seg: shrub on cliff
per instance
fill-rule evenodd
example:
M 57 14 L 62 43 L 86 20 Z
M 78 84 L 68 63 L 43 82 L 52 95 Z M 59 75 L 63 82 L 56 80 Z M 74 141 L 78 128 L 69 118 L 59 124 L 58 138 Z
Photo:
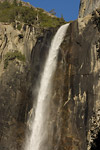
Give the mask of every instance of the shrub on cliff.
M 29 8 L 31 7 L 22 6 L 21 1 L 20 3 L 16 3 L 16 0 L 14 0 L 13 4 L 10 3 L 6 1 L 2 3 L 0 3 L 0 22 L 8 22 L 10 23 L 18 21 L 23 23 L 30 24 L 28 25 L 33 24 L 37 24 L 41 27 L 54 27 L 59 26 L 65 23 L 66 23 L 63 18 L 51 17 L 53 16 L 51 16 L 42 9 L 34 9 L 33 7 Z
M 17 59 L 23 62 L 25 62 L 25 57 L 22 53 L 21 55 L 21 52 L 15 51 L 13 52 L 8 52 L 5 56 L 4 65 L 4 69 L 6 69 L 9 63 L 9 61 L 11 61 Z
M 65 23 L 65 20 L 61 18 L 53 17 L 49 16 L 45 13 L 44 13 L 42 9 L 38 9 L 38 15 L 41 28 L 42 27 L 55 27 L 61 25 Z
M 4 3 L 0 3 L 0 21 L 3 22 L 11 22 L 9 23 L 16 21 L 16 20 L 19 21 L 26 23 L 32 24 L 32 22 L 33 24 L 36 17 L 36 11 L 32 8 L 27 7 L 23 6 L 15 5 L 16 4 L 11 4 L 5 1 Z

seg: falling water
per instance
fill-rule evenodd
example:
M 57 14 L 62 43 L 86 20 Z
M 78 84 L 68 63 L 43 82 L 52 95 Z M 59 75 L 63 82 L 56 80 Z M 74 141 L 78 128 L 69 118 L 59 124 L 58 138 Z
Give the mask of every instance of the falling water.
M 50 94 L 51 90 L 52 78 L 54 72 L 56 68 L 57 60 L 57 56 L 59 51 L 59 47 L 61 44 L 65 35 L 69 24 L 64 24 L 66 25 L 61 26 L 58 30 L 52 41 L 51 46 L 49 50 L 49 53 L 45 63 L 43 74 L 42 74 L 40 86 L 37 98 L 37 104 L 35 112 L 35 117 L 31 126 L 32 130 L 30 137 L 28 138 L 26 143 L 25 150 L 47 150 L 48 148 L 46 144 L 46 141 L 48 137 L 48 114 L 49 108 Z M 43 146 L 44 145 L 46 146 Z

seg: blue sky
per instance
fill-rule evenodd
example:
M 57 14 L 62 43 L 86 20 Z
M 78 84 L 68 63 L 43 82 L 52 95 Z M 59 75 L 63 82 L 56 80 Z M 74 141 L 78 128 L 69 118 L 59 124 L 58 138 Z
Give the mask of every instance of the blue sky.
M 80 0 L 23 0 L 23 1 L 31 3 L 33 6 L 45 9 L 46 11 L 50 11 L 51 9 L 55 9 L 56 15 L 56 16 L 61 17 L 62 14 L 64 18 L 67 22 L 68 21 L 77 19 L 78 15 L 79 7 Z

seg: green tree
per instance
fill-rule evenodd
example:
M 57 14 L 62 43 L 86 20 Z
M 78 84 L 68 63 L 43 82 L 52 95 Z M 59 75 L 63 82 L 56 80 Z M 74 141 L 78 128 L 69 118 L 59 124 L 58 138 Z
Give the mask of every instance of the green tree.
M 18 0 L 14 0 L 13 3 L 14 6 L 18 6 L 17 1 Z
M 2 8 L 7 9 L 5 8 L 10 8 L 10 3 L 6 0 L 2 3 L 1 7 L 2 5 Z
M 22 2 L 20 1 L 18 5 L 21 6 L 22 6 Z
M 48 12 L 51 13 L 52 15 L 56 15 L 55 9 L 52 9 Z

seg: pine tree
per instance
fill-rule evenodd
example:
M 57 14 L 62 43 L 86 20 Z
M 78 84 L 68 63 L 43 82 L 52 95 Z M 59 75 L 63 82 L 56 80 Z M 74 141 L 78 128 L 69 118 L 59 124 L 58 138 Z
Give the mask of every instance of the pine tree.
M 22 2 L 20 1 L 18 5 L 21 6 L 22 6 Z
M 17 1 L 18 0 L 14 0 L 13 3 L 14 6 L 18 6 Z

